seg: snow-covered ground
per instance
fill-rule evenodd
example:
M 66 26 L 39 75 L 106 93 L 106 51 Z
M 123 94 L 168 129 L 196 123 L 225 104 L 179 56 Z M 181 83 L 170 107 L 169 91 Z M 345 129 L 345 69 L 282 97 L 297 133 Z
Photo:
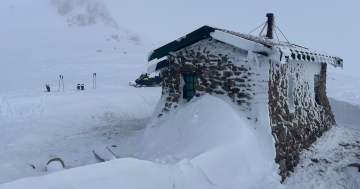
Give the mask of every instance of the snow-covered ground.
M 46 174 L 46 162 L 55 157 L 61 157 L 67 166 L 77 167 L 95 163 L 93 151 L 96 147 L 105 145 L 111 147 L 114 152 L 123 157 L 131 153 L 133 144 L 138 142 L 136 134 L 145 127 L 161 95 L 161 88 L 136 88 L 129 86 L 129 82 L 133 82 L 147 67 L 147 55 L 151 48 L 146 42 L 140 43 L 131 39 L 132 34 L 122 30 L 95 25 L 82 28 L 78 27 L 40 28 L 9 31 L 2 31 L 0 37 L 1 65 L 0 76 L 0 184 L 26 177 Z M 85 91 L 76 91 L 77 84 L 84 84 Z M 93 73 L 96 73 L 96 88 L 93 90 L 94 82 Z M 50 86 L 51 92 L 46 92 L 45 84 Z M 63 75 L 63 83 L 59 83 L 59 75 Z M 117 40 L 111 37 L 118 34 Z M 56 15 L 48 15 L 54 19 Z
M 357 168 L 347 166 L 353 163 L 360 163 L 360 100 L 359 96 L 360 78 L 348 76 L 340 74 L 328 73 L 327 84 L 327 91 L 330 103 L 338 126 L 334 127 L 314 143 L 309 150 L 305 150 L 301 155 L 300 162 L 296 168 L 294 173 L 283 184 L 289 188 L 347 188 L 355 189 L 360 187 L 360 173 Z
M 300 158 L 300 162 L 296 168 L 294 173 L 285 181 L 284 185 L 290 188 L 347 188 L 355 189 L 360 187 L 360 173 L 356 167 L 349 167 L 348 165 L 355 163 L 360 163 L 360 106 L 329 98 L 338 126 L 333 127 L 330 131 L 327 132 L 311 146 L 308 150 L 304 150 Z
M 327 132 L 309 149 L 302 153 L 301 160 L 294 173 L 281 185 L 276 165 L 273 160 L 272 144 L 259 136 L 260 130 L 255 131 L 253 126 L 240 116 L 238 112 L 223 99 L 208 95 L 186 104 L 179 104 L 179 110 L 157 118 L 160 108 L 161 88 L 136 88 L 128 86 L 147 68 L 147 55 L 153 46 L 124 29 L 114 28 L 114 23 L 110 22 L 112 27 L 101 27 L 95 24 L 84 27 L 45 27 L 1 32 L 0 39 L 0 182 L 0 188 L 196 188 L 360 188 L 360 175 L 356 168 L 347 165 L 360 162 L 360 78 L 328 73 L 327 90 L 330 102 L 338 125 Z M 101 153 L 107 146 L 119 159 L 101 163 L 93 152 Z M 47 162 L 54 157 L 60 157 L 66 165 L 74 168 L 59 171 L 58 164 L 49 165 L 51 172 L 47 172 Z M 93 90 L 93 73 L 97 73 L 97 86 Z M 85 84 L 85 91 L 76 91 L 77 84 Z M 59 88 L 59 75 L 64 75 L 64 89 L 61 83 Z M 50 84 L 51 92 L 46 92 L 45 84 Z M 77 12 L 70 12 L 66 18 L 71 18 Z M 55 15 L 52 20 L 60 20 Z M 111 21 L 111 15 L 105 17 Z

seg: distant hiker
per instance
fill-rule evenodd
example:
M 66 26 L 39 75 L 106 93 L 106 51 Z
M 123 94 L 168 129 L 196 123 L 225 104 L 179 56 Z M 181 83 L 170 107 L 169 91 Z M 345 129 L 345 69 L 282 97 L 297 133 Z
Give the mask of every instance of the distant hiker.
M 48 84 L 46 84 L 47 93 L 48 92 L 50 92 L 50 88 Z

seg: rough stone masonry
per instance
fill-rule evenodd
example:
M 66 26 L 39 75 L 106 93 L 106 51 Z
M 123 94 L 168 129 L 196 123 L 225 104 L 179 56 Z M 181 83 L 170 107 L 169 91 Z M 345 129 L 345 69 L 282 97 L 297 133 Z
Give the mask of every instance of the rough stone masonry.
M 302 149 L 306 149 L 319 137 L 335 123 L 336 125 L 326 93 L 326 68 L 327 64 L 314 62 L 292 62 L 284 64 L 279 64 L 272 61 L 262 62 L 263 66 L 255 65 L 247 60 L 247 51 L 238 48 L 211 38 L 205 39 L 172 53 L 167 57 L 170 61 L 169 68 L 163 71 L 163 75 L 162 94 L 167 96 L 166 102 L 161 114 L 157 115 L 160 117 L 165 113 L 176 107 L 182 96 L 182 74 L 195 74 L 197 78 L 195 98 L 207 93 L 218 95 L 226 95 L 232 102 L 237 104 L 240 110 L 247 112 L 252 111 L 251 104 L 260 101 L 268 102 L 269 108 L 270 125 L 275 141 L 276 155 L 275 162 L 278 163 L 280 168 L 279 173 L 283 180 L 293 172 L 295 167 L 299 161 L 299 155 Z M 266 99 L 261 97 L 265 95 Z M 291 90 L 289 86 L 291 83 Z
M 301 63 L 291 63 L 280 65 L 270 61 L 269 95 L 269 114 L 271 122 L 272 134 L 275 139 L 276 155 L 275 161 L 280 165 L 280 174 L 283 180 L 293 172 L 295 167 L 299 162 L 299 157 L 301 150 L 310 147 L 311 144 L 326 131 L 336 124 L 326 93 L 326 72 L 327 64 L 323 63 L 316 63 L 321 65 L 321 69 L 319 75 L 314 76 L 316 79 L 313 85 L 306 75 L 308 72 L 307 64 Z M 296 109 L 292 112 L 289 111 L 289 96 L 293 96 L 293 102 Z M 293 88 L 289 90 L 288 86 L 290 78 L 293 82 Z M 316 99 L 311 96 L 315 94 Z M 311 90 L 315 90 L 313 94 Z

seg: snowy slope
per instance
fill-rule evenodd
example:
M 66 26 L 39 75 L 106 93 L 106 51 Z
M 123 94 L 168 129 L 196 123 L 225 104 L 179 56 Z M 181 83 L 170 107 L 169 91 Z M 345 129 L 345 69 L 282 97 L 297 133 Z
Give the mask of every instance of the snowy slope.
M 330 101 L 334 115 L 338 125 L 327 132 L 310 147 L 309 150 L 304 150 L 300 158 L 300 162 L 296 168 L 294 173 L 283 184 L 289 188 L 319 188 L 323 189 L 332 188 L 337 188 L 356 189 L 360 187 L 360 173 L 356 167 L 349 167 L 348 165 L 355 163 L 360 163 L 360 106 L 356 105 L 352 105 L 346 102 L 340 101 L 330 98 Z
M 268 125 L 264 116 L 256 125 L 252 124 L 224 99 L 207 95 L 196 101 L 179 105 L 179 110 L 157 119 L 162 104 L 160 88 L 129 88 L 128 83 L 134 81 L 146 68 L 147 54 L 153 46 L 125 29 L 107 13 L 102 5 L 96 5 L 96 1 L 76 1 L 67 9 L 62 9 L 61 1 L 40 1 L 46 3 L 31 3 L 27 1 L 6 1 L 0 12 L 0 20 L 8 26 L 0 29 L 0 131 L 0 188 L 117 188 L 121 187 L 128 188 L 360 188 L 358 173 L 355 168 L 345 167 L 351 163 L 359 163 L 360 120 L 359 78 L 328 73 L 327 89 L 334 114 L 339 126 L 332 129 L 316 142 L 310 150 L 303 153 L 299 165 L 282 186 L 279 182 L 280 178 L 277 174 L 277 165 L 272 160 L 274 155 L 273 144 L 265 136 L 270 131 L 261 128 Z M 46 172 L 46 163 L 56 156 L 64 160 L 65 164 L 74 168 L 51 173 Z M 109 147 L 119 159 L 101 163 L 92 151 L 105 146 Z M 64 75 L 64 87 L 59 90 L 59 74 Z M 266 106 L 262 104 L 257 113 L 266 115 Z M 85 85 L 85 91 L 77 91 L 75 86 L 80 83 Z M 93 89 L 93 75 L 97 72 L 97 88 Z M 89 6 L 101 12 L 95 15 L 87 10 Z M 45 92 L 45 84 L 50 84 L 51 93 Z M 83 19 L 75 20 L 78 14 Z M 319 159 L 317 163 L 310 159 Z
M 46 174 L 46 162 L 55 157 L 61 157 L 67 166 L 77 167 L 97 162 L 92 151 L 99 146 L 106 145 L 110 147 L 116 144 L 116 148 L 112 147 L 114 152 L 122 156 L 130 154 L 132 144 L 137 143 L 135 135 L 144 128 L 160 97 L 160 88 L 152 88 L 138 89 L 128 86 L 128 82 L 133 82 L 147 68 L 146 57 L 151 47 L 145 42 L 135 42 L 129 38 L 132 34 L 124 29 L 109 27 L 100 23 L 82 27 L 78 26 L 67 26 L 66 21 L 68 17 L 58 14 L 55 7 L 48 1 L 40 1 L 36 3 L 31 3 L 27 1 L 2 1 L 1 21 L 8 27 L 1 27 L 0 32 L 0 78 L 0 184 L 26 177 Z M 59 75 L 64 75 L 64 90 L 62 83 L 59 91 Z M 77 84 L 85 84 L 85 91 L 76 90 Z M 96 84 L 96 89 L 93 89 L 93 73 L 97 73 Z M 47 93 L 44 84 L 49 84 L 51 92 Z M 118 38 L 112 38 L 116 34 Z M 74 14 L 78 13 L 73 9 Z
M 319 188 L 323 189 L 332 188 L 337 188 L 356 189 L 360 187 L 360 173 L 356 167 L 347 166 L 354 163 L 360 163 L 360 105 L 359 90 L 360 78 L 340 74 L 328 73 L 327 84 L 327 92 L 331 106 L 333 112 L 338 126 L 334 127 L 326 133 L 312 145 L 312 147 L 302 153 L 300 158 L 300 162 L 296 168 L 294 173 L 283 184 L 289 188 Z
M 184 109 L 169 116 L 175 118 L 161 125 L 151 125 L 155 122 L 149 122 L 150 130 L 146 131 L 144 139 L 138 146 L 133 155 L 141 157 L 152 161 L 142 161 L 131 158 L 119 159 L 104 163 L 66 170 L 38 178 L 29 178 L 1 185 L 0 188 L 18 188 L 25 185 L 37 188 L 67 187 L 90 188 L 107 187 L 111 188 L 121 186 L 135 188 L 149 187 L 154 188 L 169 188 L 173 187 L 188 188 L 235 188 L 256 188 L 357 188 L 359 184 L 359 178 L 356 168 L 345 166 L 351 163 L 357 162 L 356 154 L 360 151 L 356 148 L 341 146 L 360 140 L 360 133 L 359 128 L 347 127 L 344 122 L 338 121 L 339 127 L 334 127 L 315 143 L 309 151 L 304 151 L 299 165 L 283 185 L 278 184 L 277 175 L 271 176 L 264 171 L 261 162 L 261 156 L 254 157 L 258 161 L 247 161 L 248 154 L 239 153 L 251 149 L 259 149 L 251 133 L 246 127 L 242 127 L 243 123 L 235 114 L 231 108 L 220 99 L 207 95 L 201 99 L 187 105 Z M 216 114 L 220 114 L 226 121 L 219 125 Z M 329 99 L 334 109 L 340 109 L 342 105 L 337 106 L 334 99 Z M 207 137 L 213 138 L 215 142 L 205 143 Z M 209 117 L 215 120 L 205 121 L 203 117 Z M 335 117 L 341 117 L 341 114 L 334 111 Z M 213 106 L 218 108 L 214 110 L 207 106 Z M 200 132 L 205 135 L 198 135 L 192 134 Z M 347 114 L 345 107 L 342 113 Z M 244 157 L 243 161 L 237 161 Z
M 360 77 L 357 77 L 340 74 L 332 73 L 328 73 L 328 80 L 327 78 L 328 87 L 327 92 L 329 97 L 342 101 L 347 102 L 353 104 L 360 105 Z

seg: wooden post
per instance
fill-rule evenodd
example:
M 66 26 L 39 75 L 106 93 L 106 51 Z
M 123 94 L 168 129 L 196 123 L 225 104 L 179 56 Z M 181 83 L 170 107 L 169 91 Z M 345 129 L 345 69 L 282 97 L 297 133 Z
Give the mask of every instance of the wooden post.
M 274 19 L 274 15 L 273 13 L 270 13 L 266 14 L 266 17 L 268 17 L 267 26 L 268 24 L 267 33 L 266 37 L 270 39 L 273 39 L 273 27 Z

